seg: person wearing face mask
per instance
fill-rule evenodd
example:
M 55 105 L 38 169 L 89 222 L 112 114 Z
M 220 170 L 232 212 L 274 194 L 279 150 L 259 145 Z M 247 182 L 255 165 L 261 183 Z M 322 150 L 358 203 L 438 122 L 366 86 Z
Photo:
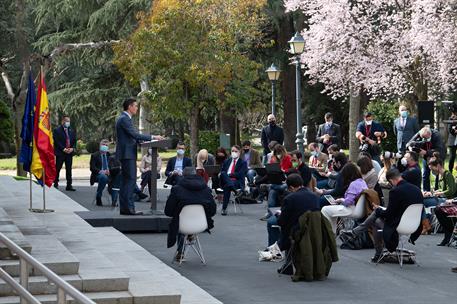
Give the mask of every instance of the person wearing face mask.
M 416 117 L 410 116 L 407 108 L 404 104 L 399 107 L 399 117 L 394 120 L 393 131 L 397 139 L 397 146 L 398 152 L 404 154 L 406 149 L 406 145 L 410 140 L 420 129 L 418 121 Z
M 341 126 L 333 122 L 333 114 L 329 112 L 324 115 L 325 122 L 319 126 L 316 138 L 316 142 L 323 145 L 322 151 L 327 151 L 328 147 L 332 145 L 341 145 Z
M 235 144 L 231 149 L 231 157 L 226 160 L 222 165 L 220 177 L 221 181 L 221 185 L 223 190 L 223 204 L 222 208 L 221 215 L 226 216 L 227 214 L 227 208 L 230 198 L 231 192 L 236 192 L 236 191 L 244 189 L 245 185 L 245 178 L 247 170 L 247 164 L 244 160 L 240 158 L 240 152 L 241 148 Z
M 381 152 L 379 145 L 381 140 L 387 137 L 387 133 L 383 126 L 380 123 L 373 120 L 373 114 L 367 111 L 364 115 L 364 120 L 358 123 L 357 127 L 356 136 L 360 142 L 362 146 L 367 145 L 367 152 L 370 154 L 371 158 L 381 164 L 380 156 Z
M 99 151 L 97 151 L 91 155 L 90 162 L 90 169 L 91 173 L 90 180 L 90 185 L 98 184 L 96 195 L 96 206 L 102 206 L 102 193 L 108 183 L 112 185 L 119 176 L 120 171 L 120 167 L 115 165 L 115 159 L 111 155 L 109 151 L 109 142 L 107 139 L 103 139 L 100 143 Z M 112 200 L 112 204 L 115 205 L 116 203 L 118 193 L 111 190 Z
M 343 197 L 347 188 L 344 184 L 342 174 L 341 176 L 341 171 L 348 161 L 347 156 L 342 152 L 335 153 L 333 165 L 334 170 L 332 175 L 328 178 L 334 180 L 334 187 L 331 189 L 322 189 L 316 188 L 315 191 L 317 194 L 321 196 L 319 201 L 320 205 L 320 208 L 329 205 L 328 200 L 323 195 L 330 195 L 335 198 L 339 198 Z
M 157 155 L 157 172 L 155 176 L 153 176 L 151 171 L 152 165 L 152 150 L 150 147 L 147 152 L 142 158 L 139 169 L 140 169 L 141 175 L 141 181 L 140 185 L 141 187 L 140 191 L 143 192 L 144 188 L 148 186 L 149 195 L 151 195 L 151 178 L 155 178 L 160 179 L 160 173 L 162 165 L 162 161 L 160 155 Z
M 269 152 L 271 151 L 269 145 L 271 141 L 275 141 L 279 144 L 282 145 L 284 140 L 284 132 L 282 128 L 276 125 L 276 119 L 274 115 L 270 114 L 267 119 L 268 119 L 268 125 L 263 128 L 261 134 L 261 140 L 262 146 L 264 149 L 263 153 L 264 159 L 264 163 L 267 163 L 266 157 Z
M 165 172 L 166 179 L 165 184 L 173 186 L 177 184 L 182 177 L 182 173 L 184 168 L 192 166 L 192 160 L 185 156 L 185 151 L 186 147 L 183 142 L 178 142 L 176 149 L 177 155 L 169 159 Z
M 454 167 L 454 163 L 456 158 L 457 146 L 457 104 L 453 103 L 450 108 L 451 114 L 449 120 L 454 122 L 448 125 L 448 138 L 447 145 L 449 148 L 450 157 L 449 158 L 449 170 L 452 174 Z
M 251 142 L 247 140 L 248 141 L 244 141 L 242 145 L 243 149 L 241 153 L 241 159 L 243 159 L 248 165 L 248 171 L 246 176 L 248 180 L 249 184 L 253 184 L 255 176 L 256 176 L 256 171 L 252 168 L 257 167 L 262 165 L 259 152 L 258 152 L 254 149 L 252 149 L 251 144 Z
M 76 131 L 71 127 L 70 118 L 68 115 L 63 115 L 61 125 L 53 130 L 54 151 L 56 158 L 56 177 L 54 181 L 54 187 L 58 189 L 59 185 L 59 175 L 63 165 L 65 162 L 66 176 L 66 191 L 76 191 L 72 186 L 72 162 L 76 147 Z
M 442 160 L 437 158 L 433 158 L 429 161 L 428 165 L 431 171 L 436 177 L 439 180 L 438 187 L 435 187 L 435 192 L 424 191 L 424 206 L 427 207 L 437 206 L 446 202 L 446 199 L 452 199 L 455 195 L 457 188 L 454 177 L 453 177 L 452 173 L 444 168 Z
M 421 170 L 418 163 L 419 159 L 419 157 L 417 153 L 413 151 L 408 151 L 405 155 L 401 160 L 401 165 L 405 168 L 402 173 L 402 176 L 404 180 L 418 187 L 419 188 L 421 188 L 422 179 L 421 178 Z
M 434 156 L 441 158 L 445 157 L 445 149 L 443 141 L 440 133 L 436 130 L 429 127 L 431 126 L 425 126 L 416 133 L 406 145 L 406 148 L 410 151 L 414 150 L 418 150 L 419 155 L 423 158 L 422 165 L 422 186 L 424 191 L 430 191 L 430 170 L 428 165 L 428 161 Z

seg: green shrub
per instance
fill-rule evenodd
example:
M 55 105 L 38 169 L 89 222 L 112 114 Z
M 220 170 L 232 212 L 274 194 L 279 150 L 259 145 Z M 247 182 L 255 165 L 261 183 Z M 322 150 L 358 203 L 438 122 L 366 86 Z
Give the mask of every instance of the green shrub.
M 3 142 L 9 144 L 13 142 L 14 134 L 14 128 L 12 119 L 10 111 L 7 104 L 4 102 L 0 100 L 0 142 Z
M 199 134 L 198 146 L 199 150 L 204 149 L 208 150 L 209 153 L 214 154 L 217 149 L 219 146 L 219 133 L 216 131 L 200 131 Z M 186 155 L 190 155 L 190 136 L 186 133 L 184 141 L 186 145 Z
M 369 103 L 366 110 L 374 114 L 374 120 L 382 124 L 386 130 L 388 135 L 386 139 L 383 139 L 381 146 L 383 151 L 390 151 L 397 152 L 396 137 L 393 132 L 393 124 L 394 120 L 398 117 L 398 102 L 393 102 L 376 100 Z

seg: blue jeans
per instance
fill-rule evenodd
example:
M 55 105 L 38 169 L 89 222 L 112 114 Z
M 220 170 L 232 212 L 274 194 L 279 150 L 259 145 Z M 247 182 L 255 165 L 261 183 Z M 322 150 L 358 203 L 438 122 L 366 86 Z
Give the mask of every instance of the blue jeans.
M 278 198 L 279 194 L 281 194 L 287 189 L 287 185 L 285 184 L 273 184 L 270 186 L 270 190 L 268 200 L 268 207 L 271 208 L 279 206 L 278 202 Z
M 109 180 L 109 179 L 108 175 L 107 175 L 100 173 L 97 176 L 97 181 L 98 185 L 96 194 L 96 198 L 98 199 L 102 197 L 102 195 L 103 191 L 107 184 Z
M 272 216 L 268 218 L 267 223 L 268 242 L 268 246 L 270 246 L 274 244 L 275 242 L 279 241 L 280 237 L 280 231 L 278 227 L 271 227 L 277 225 L 278 218 L 276 216 Z
M 435 207 L 442 203 L 445 203 L 446 199 L 447 198 L 437 197 L 426 197 L 428 198 L 424 198 L 423 203 L 425 208 L 429 207 Z M 426 216 L 425 209 L 423 209 L 422 214 L 422 219 L 426 218 Z
M 317 188 L 322 189 L 329 189 L 328 182 L 328 178 L 320 180 L 317 183 Z
M 257 174 L 255 170 L 251 169 L 249 169 L 246 174 L 246 176 L 248 180 L 248 182 L 252 184 L 253 182 L 254 184 L 254 179 Z

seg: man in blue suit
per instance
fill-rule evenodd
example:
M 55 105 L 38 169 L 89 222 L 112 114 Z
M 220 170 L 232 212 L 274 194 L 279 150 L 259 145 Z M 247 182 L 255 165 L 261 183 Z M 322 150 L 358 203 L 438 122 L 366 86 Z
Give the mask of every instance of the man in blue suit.
M 60 170 L 65 162 L 66 174 L 66 191 L 76 191 L 72 186 L 72 160 L 75 153 L 77 141 L 76 136 L 76 132 L 70 125 L 70 117 L 67 115 L 63 115 L 62 120 L 62 124 L 53 131 L 54 148 L 54 152 L 56 157 L 56 177 L 54 181 L 54 187 L 58 189 Z
M 399 108 L 399 112 L 400 116 L 394 120 L 393 131 L 397 138 L 397 148 L 400 153 L 404 154 L 406 149 L 406 145 L 414 135 L 418 132 L 420 128 L 416 117 L 409 116 L 408 110 L 406 106 L 402 105 Z
M 236 145 L 231 148 L 231 157 L 226 160 L 222 165 L 220 177 L 224 195 L 223 200 L 223 205 L 221 215 L 228 215 L 226 210 L 229 202 L 230 196 L 232 191 L 243 190 L 245 186 L 245 177 L 248 170 L 247 163 L 240 158 L 240 154 L 241 148 Z
M 116 134 L 117 138 L 116 151 L 116 157 L 121 163 L 122 182 L 120 189 L 120 214 L 127 215 L 143 214 L 139 212 L 136 212 L 133 197 L 133 195 L 136 183 L 136 174 L 137 170 L 136 166 L 137 156 L 137 145 L 139 141 L 162 140 L 164 137 L 150 135 L 140 134 L 135 128 L 132 121 L 132 116 L 136 114 L 138 110 L 138 104 L 134 98 L 127 98 L 123 103 L 123 111 L 116 122 Z
M 184 168 L 192 166 L 192 161 L 189 157 L 185 157 L 185 153 L 186 147 L 184 142 L 179 141 L 176 148 L 177 156 L 170 158 L 167 164 L 165 174 L 167 178 L 164 184 L 173 186 L 177 184 L 183 177 Z

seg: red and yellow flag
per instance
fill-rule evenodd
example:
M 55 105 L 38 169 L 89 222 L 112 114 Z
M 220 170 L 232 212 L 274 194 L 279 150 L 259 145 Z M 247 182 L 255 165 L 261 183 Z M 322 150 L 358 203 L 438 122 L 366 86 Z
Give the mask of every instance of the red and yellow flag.
M 40 73 L 40 81 L 38 87 L 37 101 L 35 106 L 33 144 L 33 149 L 31 171 L 34 175 L 46 185 L 50 187 L 54 181 L 56 176 L 55 156 L 54 152 L 52 131 L 51 127 L 49 106 L 44 78 L 42 73 Z M 43 170 L 45 174 L 45 179 L 43 182 Z

